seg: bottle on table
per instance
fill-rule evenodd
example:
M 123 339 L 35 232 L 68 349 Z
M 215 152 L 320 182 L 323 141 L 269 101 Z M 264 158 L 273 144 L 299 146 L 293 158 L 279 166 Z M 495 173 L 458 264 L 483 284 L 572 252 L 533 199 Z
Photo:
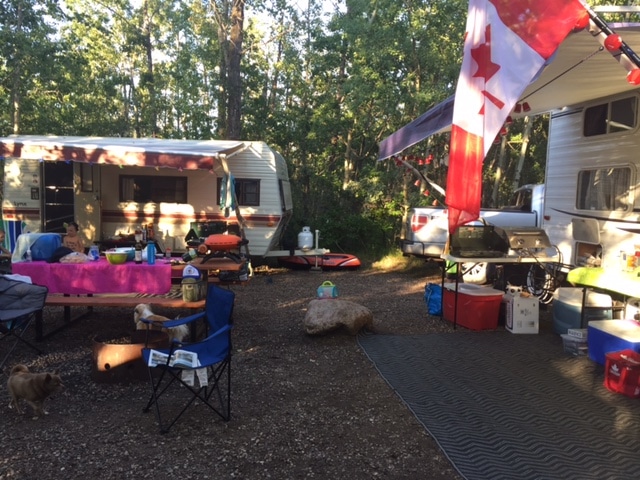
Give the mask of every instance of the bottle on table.
M 32 260 L 32 255 L 31 248 L 29 247 L 26 252 L 25 255 L 25 261 L 27 262 L 31 262 Z
M 134 250 L 135 248 L 134 255 L 134 261 L 137 265 L 142 263 L 142 246 L 140 242 L 138 240 L 135 245 Z
M 151 265 L 155 264 L 155 245 L 152 241 L 147 244 L 147 261 L 149 265 Z
M 99 249 L 98 245 L 94 244 L 90 246 L 89 253 L 89 257 L 91 261 L 95 261 L 99 260 Z

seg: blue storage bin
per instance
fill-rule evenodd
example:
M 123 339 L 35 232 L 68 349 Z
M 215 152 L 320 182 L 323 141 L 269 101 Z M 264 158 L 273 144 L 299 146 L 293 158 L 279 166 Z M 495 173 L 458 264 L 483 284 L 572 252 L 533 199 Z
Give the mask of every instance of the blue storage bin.
M 589 322 L 588 327 L 588 338 L 587 336 L 589 358 L 599 364 L 604 365 L 606 361 L 606 353 L 615 352 L 625 350 L 633 350 L 640 353 L 640 324 L 632 320 L 627 319 L 625 320 L 602 320 Z
M 558 334 L 566 334 L 569 328 L 574 329 L 587 328 L 587 324 L 593 320 L 605 320 L 613 318 L 613 302 L 609 295 L 598 293 L 588 290 L 585 305 L 584 326 L 582 323 L 582 310 L 583 288 L 566 287 L 555 289 L 552 307 L 553 325 L 554 332 Z

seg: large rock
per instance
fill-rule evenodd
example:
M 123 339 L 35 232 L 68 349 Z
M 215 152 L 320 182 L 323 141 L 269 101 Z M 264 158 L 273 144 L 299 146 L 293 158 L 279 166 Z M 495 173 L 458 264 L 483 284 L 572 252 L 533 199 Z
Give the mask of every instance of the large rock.
M 373 323 L 373 316 L 370 310 L 363 306 L 353 302 L 339 299 L 317 299 L 310 302 L 304 321 L 304 327 L 307 334 L 312 335 L 319 335 L 324 334 L 344 326 L 354 336 L 357 332 L 364 327 L 371 327 Z

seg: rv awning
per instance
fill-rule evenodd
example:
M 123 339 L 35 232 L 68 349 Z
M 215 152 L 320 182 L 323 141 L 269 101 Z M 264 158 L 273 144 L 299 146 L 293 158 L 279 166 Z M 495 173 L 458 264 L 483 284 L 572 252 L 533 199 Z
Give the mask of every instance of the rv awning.
M 86 163 L 185 169 L 212 169 L 216 159 L 224 159 L 244 149 L 245 143 L 238 141 L 189 140 L 140 139 L 117 137 L 113 138 L 101 137 L 73 137 L 18 135 L 0 138 L 0 156 L 50 161 L 69 161 Z
M 391 156 L 399 153 L 411 146 L 435 134 L 440 133 L 449 129 L 452 122 L 454 96 L 437 105 L 413 121 L 383 140 L 380 144 L 379 149 L 379 160 L 383 160 Z
M 572 34 L 562 43 L 550 63 L 526 89 L 518 102 L 526 102 L 528 109 L 512 116 L 513 118 L 542 114 L 612 95 L 638 89 L 638 87 L 628 83 L 626 79 L 627 72 L 609 52 L 601 47 L 597 40 L 586 29 Z M 383 140 L 380 144 L 378 160 L 382 160 L 396 154 L 434 134 L 448 130 L 451 126 L 453 107 L 453 97 L 451 97 Z M 636 23 L 610 24 L 610 26 L 636 53 L 640 55 L 640 24 Z

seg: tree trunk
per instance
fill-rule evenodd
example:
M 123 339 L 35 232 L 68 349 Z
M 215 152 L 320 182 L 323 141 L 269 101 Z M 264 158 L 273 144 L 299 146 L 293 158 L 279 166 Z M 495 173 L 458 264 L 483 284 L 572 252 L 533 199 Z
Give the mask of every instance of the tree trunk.
M 15 59 L 13 70 L 11 74 L 11 91 L 10 95 L 11 107 L 10 118 L 13 134 L 20 134 L 21 106 L 21 97 L 20 92 L 21 78 L 22 56 L 19 50 L 18 51 L 14 51 Z M 23 23 L 23 13 L 22 4 L 18 4 L 18 7 L 16 23 L 16 34 L 21 36 Z
M 241 68 L 242 49 L 243 39 L 244 0 L 234 0 L 231 15 L 231 27 L 229 47 L 228 101 L 227 122 L 227 139 L 237 140 L 241 138 L 241 115 L 242 93 Z
M 527 150 L 532 128 L 532 123 L 531 119 L 528 116 L 524 118 L 525 127 L 523 133 L 523 138 L 520 153 L 517 164 L 514 176 L 513 188 L 514 190 L 520 186 L 519 184 L 522 170 Z
M 145 5 L 145 16 L 144 39 L 144 43 L 146 56 L 147 68 L 146 88 L 148 89 L 150 114 L 149 115 L 149 121 L 150 125 L 148 125 L 152 137 L 157 137 L 158 129 L 155 84 L 153 61 L 153 49 L 151 33 L 152 26 L 146 4 Z
M 345 149 L 343 181 L 342 189 L 346 190 L 351 179 L 352 174 L 354 166 L 353 165 L 353 151 L 351 146 L 353 130 L 349 130 L 347 134 Z
M 491 207 L 497 207 L 498 203 L 499 189 L 500 184 L 503 178 L 503 175 L 506 158 L 506 143 L 507 145 L 506 135 L 502 136 L 497 168 L 496 169 L 492 193 L 491 202 Z

